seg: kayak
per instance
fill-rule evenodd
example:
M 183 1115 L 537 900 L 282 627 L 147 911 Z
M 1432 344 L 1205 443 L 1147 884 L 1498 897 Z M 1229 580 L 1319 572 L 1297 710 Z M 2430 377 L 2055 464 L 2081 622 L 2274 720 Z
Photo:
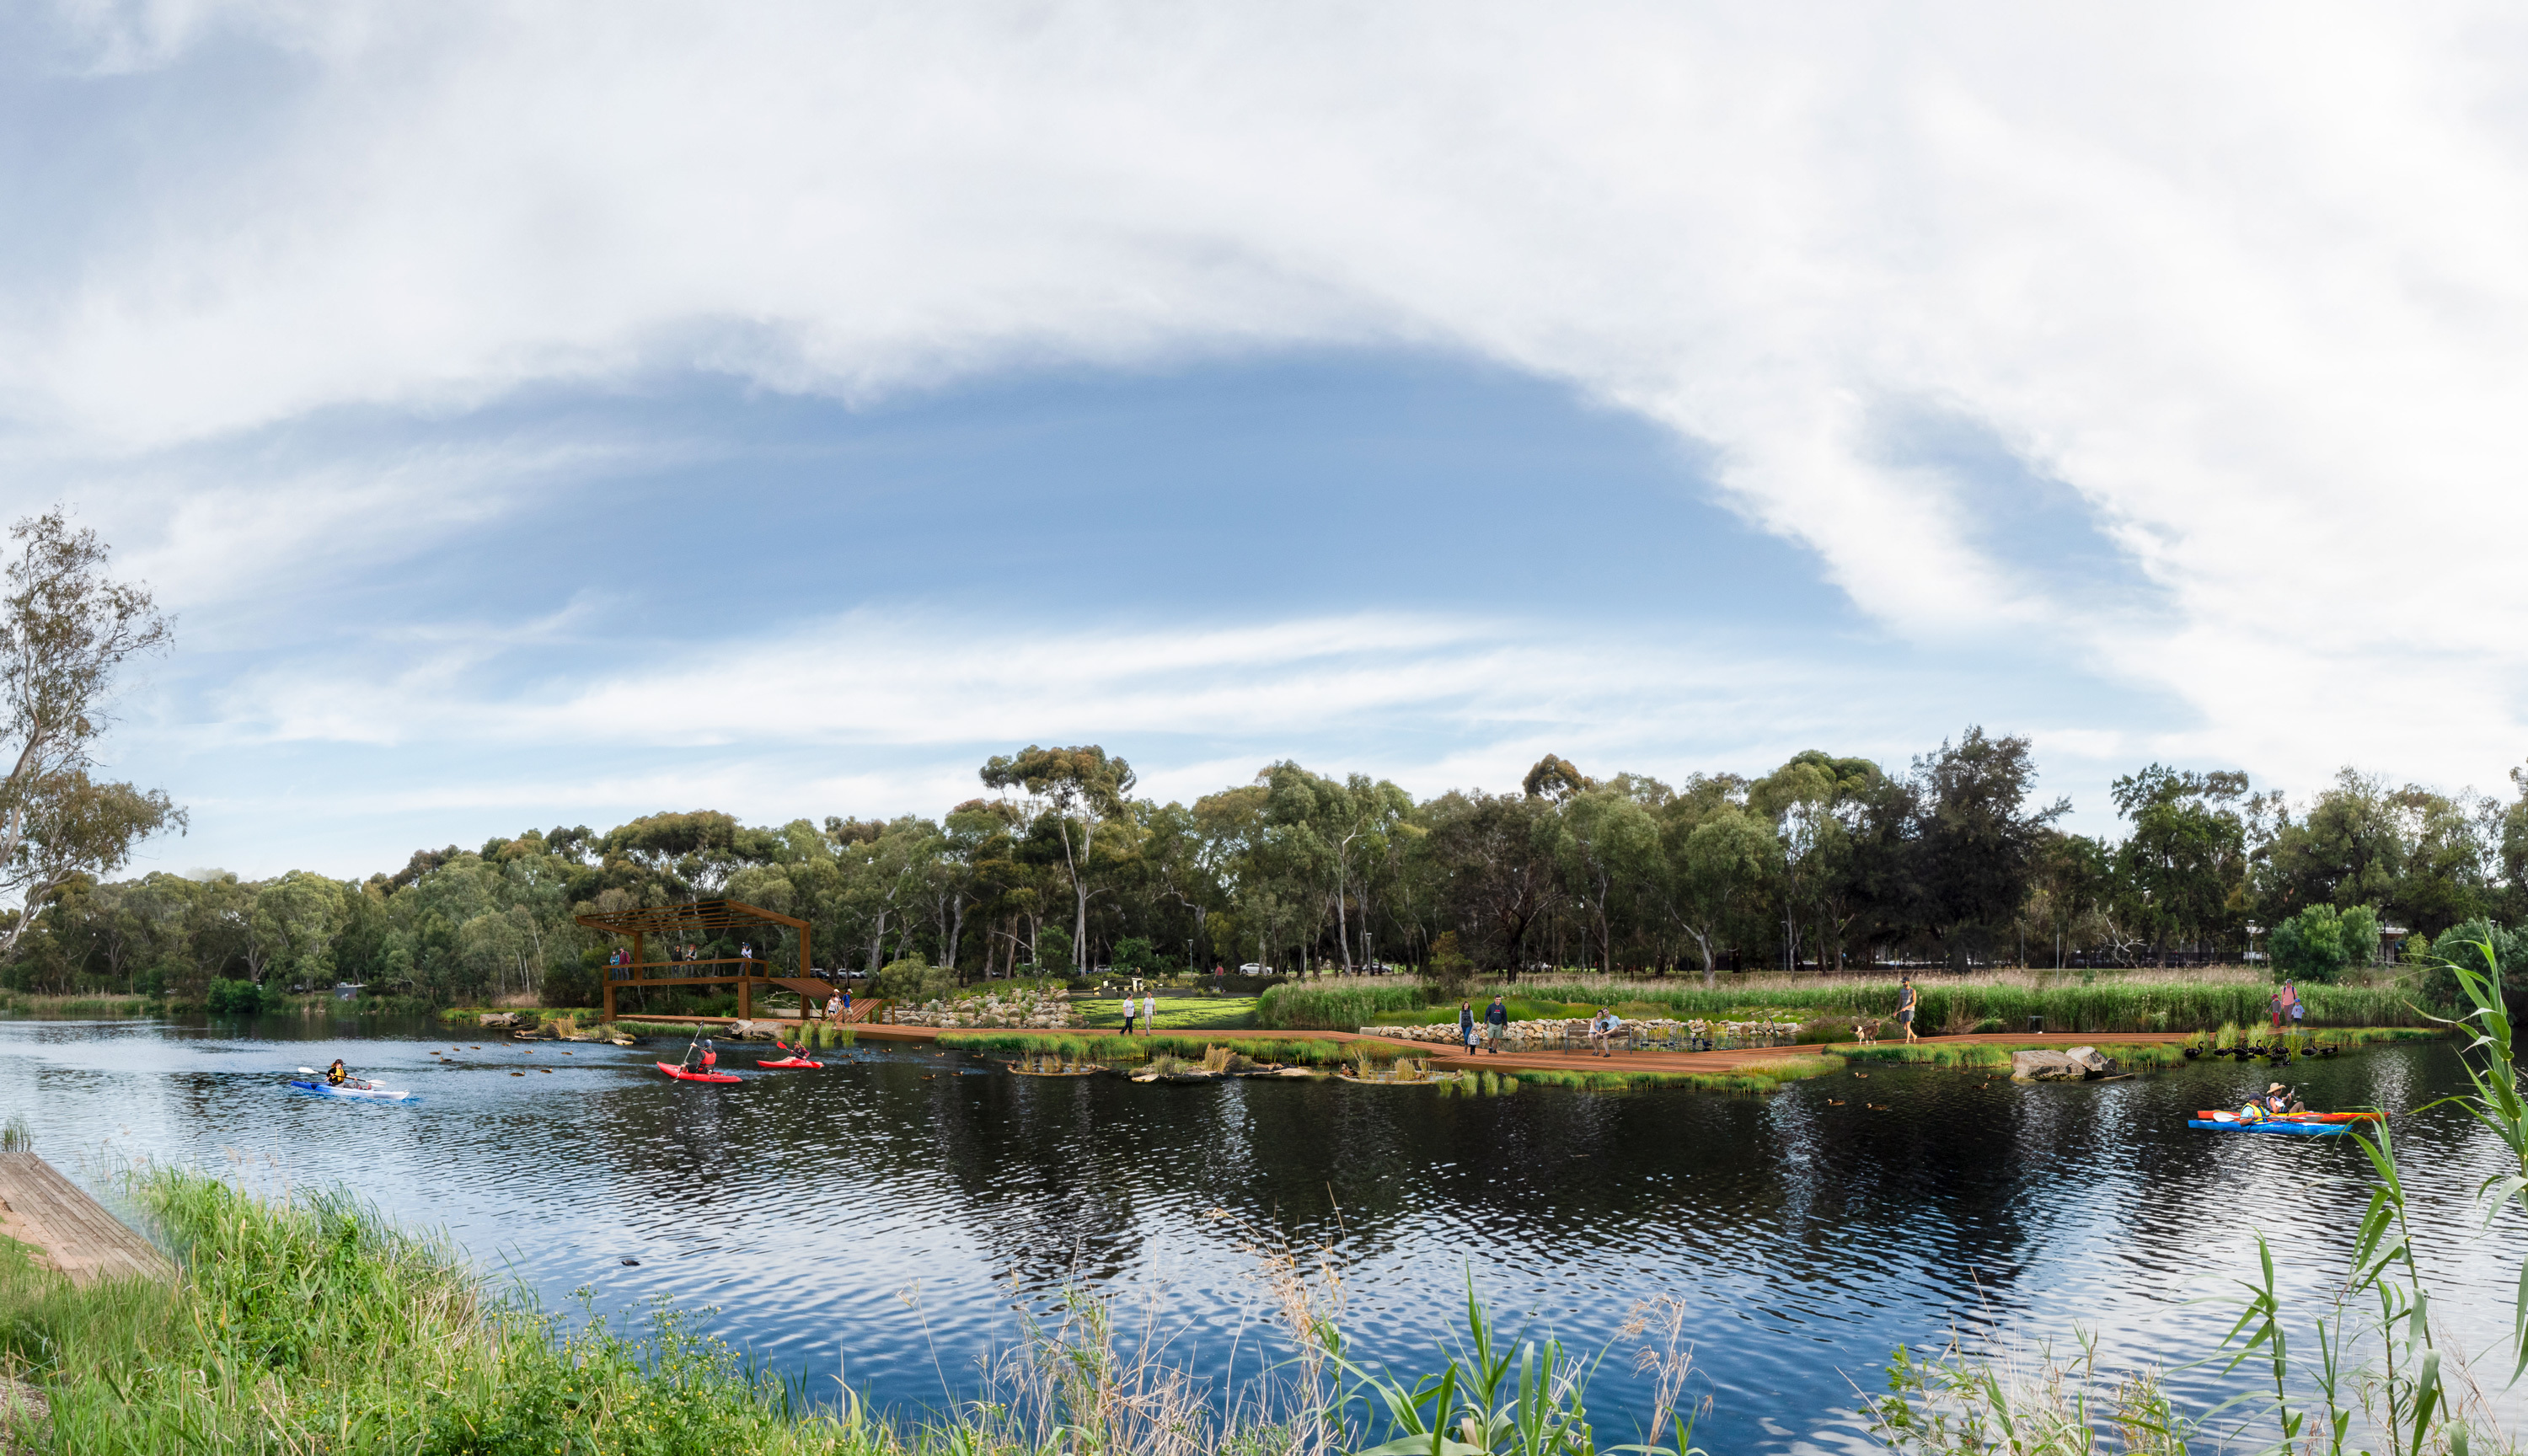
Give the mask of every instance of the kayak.
M 2343 1135 L 2351 1131 L 2351 1124 L 2278 1120 L 2249 1123 L 2234 1119 L 2226 1121 L 2190 1118 L 2188 1126 L 2199 1129 L 2293 1135 Z
M 2373 1112 L 2355 1112 L 2351 1113 L 2302 1113 L 2277 1117 L 2274 1120 L 2310 1123 L 2345 1123 L 2384 1121 L 2384 1114 Z M 2232 1121 L 2239 1120 L 2237 1113 L 2226 1111 L 2199 1111 L 2193 1115 L 2197 1119 Z
M 822 1068 L 823 1063 L 793 1056 L 779 1060 L 755 1062 L 757 1066 L 764 1068 Z
M 287 1083 L 292 1089 L 315 1095 L 376 1101 L 409 1101 L 415 1096 L 408 1090 L 393 1090 L 377 1087 L 373 1084 L 334 1086 L 320 1081 L 291 1079 Z
M 693 1071 L 672 1064 L 659 1063 L 655 1064 L 660 1071 L 674 1079 L 717 1083 L 734 1083 L 743 1080 L 735 1074 L 715 1071 Z

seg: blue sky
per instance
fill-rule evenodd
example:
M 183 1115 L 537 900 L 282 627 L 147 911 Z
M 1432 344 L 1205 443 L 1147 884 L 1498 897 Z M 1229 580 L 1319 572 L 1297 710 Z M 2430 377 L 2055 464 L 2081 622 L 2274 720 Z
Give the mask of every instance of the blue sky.
M 846 7 L 309 7 L 202 2 L 21 9 L 0 43 L 0 477 L 14 512 L 69 501 L 181 617 L 180 645 L 127 698 L 115 769 L 170 790 L 194 817 L 148 864 L 367 873 L 421 846 L 711 805 L 762 820 L 939 809 L 973 792 L 979 759 L 1027 742 L 1103 742 L 1169 797 L 1238 783 L 1275 757 L 1392 776 L 1417 792 L 1506 784 L 1549 750 L 1596 770 L 1760 772 L 1804 747 L 1902 760 L 1971 724 L 2027 734 L 2083 828 L 2111 830 L 2104 783 L 2155 757 L 2307 793 L 2343 762 L 2444 787 L 2497 787 L 2521 754 L 2522 586 L 2466 558 L 2526 526 L 2509 438 L 2528 373 L 2514 252 L 2527 210 L 2513 21 L 2292 8 L 2284 41 L 2250 9 L 2108 26 L 1976 7 L 1768 13 L 1672 7 L 1311 9 L 944 6 L 916 17 Z

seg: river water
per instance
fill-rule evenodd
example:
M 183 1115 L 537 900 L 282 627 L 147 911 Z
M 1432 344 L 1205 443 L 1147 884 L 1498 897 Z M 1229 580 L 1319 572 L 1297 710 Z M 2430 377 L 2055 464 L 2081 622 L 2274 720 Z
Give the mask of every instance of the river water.
M 671 1083 L 651 1066 L 682 1051 L 454 1040 L 428 1024 L 363 1021 L 122 1022 L 0 1019 L 0 1114 L 28 1117 L 42 1152 L 91 1187 L 132 1157 L 196 1163 L 273 1187 L 346 1184 L 406 1223 L 446 1228 L 474 1258 L 560 1307 L 580 1296 L 612 1313 L 663 1296 L 772 1368 L 820 1379 L 839 1371 L 882 1406 L 913 1412 L 972 1393 L 981 1362 L 1067 1286 L 1105 1288 L 1159 1322 L 1172 1356 L 1226 1388 L 1284 1355 L 1247 1250 L 1256 1232 L 1335 1251 L 1349 1294 L 1343 1322 L 1357 1353 L 1414 1371 L 1461 1311 L 1468 1280 L 1501 1317 L 1606 1355 L 1591 1390 L 1602 1432 L 1629 1440 L 1649 1390 L 1619 1330 L 1635 1302 L 1661 1294 L 1686 1302 L 1709 1448 L 1720 1453 L 1865 1449 L 1854 1389 L 1876 1390 L 1895 1344 L 2098 1337 L 2108 1363 L 2182 1364 L 2213 1352 L 2235 1312 L 2220 1300 L 2253 1268 L 2253 1230 L 2274 1240 L 2296 1310 L 2313 1317 L 2343 1272 L 2370 1180 L 2351 1141 L 2191 1132 L 2188 1110 L 2238 1102 L 2266 1070 L 2201 1065 L 2116 1084 L 2020 1086 L 1982 1073 L 1885 1068 L 1800 1084 L 1768 1099 L 1666 1091 L 1608 1096 L 1540 1088 L 1477 1099 L 1326 1082 L 1178 1086 L 1011 1077 L 980 1057 L 871 1047 L 825 1070 L 753 1073 L 732 1087 Z M 2500 1149 L 2454 1110 L 2395 1122 L 2438 1310 L 2464 1348 L 2490 1351 L 2501 1339 L 2523 1246 L 2515 1220 L 2484 1233 L 2470 1192 Z M 2454 1052 L 2436 1043 L 2373 1050 L 2291 1069 L 2315 1107 L 2414 1109 L 2463 1080 Z M 424 1097 L 418 1106 L 359 1105 L 285 1092 L 284 1074 L 336 1058 Z M 2202 1405 L 2249 1383 L 2213 1367 L 2178 1372 L 2176 1388 Z

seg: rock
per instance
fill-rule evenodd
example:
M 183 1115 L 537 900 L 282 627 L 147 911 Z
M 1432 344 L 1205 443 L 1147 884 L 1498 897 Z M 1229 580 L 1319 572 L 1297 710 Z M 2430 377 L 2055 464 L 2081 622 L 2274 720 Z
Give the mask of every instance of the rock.
M 2106 1076 L 2113 1068 L 2113 1063 L 2094 1048 L 2084 1046 L 2058 1052 L 2050 1050 L 2023 1050 L 2012 1053 L 2012 1077 L 2022 1080 L 2088 1080 Z
M 493 1028 L 513 1028 L 520 1024 L 519 1015 L 514 1013 L 489 1013 L 480 1014 L 479 1023 L 482 1027 Z
M 779 1040 L 783 1032 L 781 1025 L 775 1021 L 759 1019 L 730 1021 L 725 1035 L 729 1038 L 743 1040 Z

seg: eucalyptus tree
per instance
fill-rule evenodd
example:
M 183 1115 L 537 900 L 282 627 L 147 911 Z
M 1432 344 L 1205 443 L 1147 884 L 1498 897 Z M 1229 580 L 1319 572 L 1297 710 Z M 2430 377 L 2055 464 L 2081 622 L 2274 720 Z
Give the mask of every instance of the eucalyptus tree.
M 1913 781 L 1917 804 L 1917 829 L 1912 848 L 1920 910 L 1924 925 L 1941 940 L 1954 969 L 1965 969 L 1971 936 L 2008 926 L 2026 896 L 2047 826 L 2071 809 L 2067 799 L 2037 809 L 2028 804 L 2036 771 L 2028 740 L 2016 736 L 1990 737 L 1979 727 L 1969 727 L 1956 744 L 1915 759 Z
M 1367 935 L 1369 910 L 1365 887 L 1355 900 L 1354 889 L 1363 882 L 1362 866 L 1385 858 L 1391 840 L 1413 806 L 1409 796 L 1395 784 L 1356 773 L 1341 780 L 1313 773 L 1287 759 L 1267 766 L 1256 778 L 1266 789 L 1266 822 L 1282 840 L 1287 862 L 1296 873 L 1322 877 L 1333 909 L 1340 959 L 1346 969 L 1353 967 L 1354 926 Z M 1360 960 L 1370 959 L 1364 940 Z M 1349 910 L 1354 903 L 1361 909 L 1356 917 Z
M 1854 828 L 1869 815 L 1872 793 L 1885 777 L 1874 762 L 1861 757 L 1837 757 L 1812 749 L 1799 754 L 1771 773 L 1747 786 L 1748 808 L 1772 822 L 1778 843 L 1778 892 L 1785 969 L 1797 967 L 1803 924 L 1814 924 L 1820 972 L 1830 971 L 1839 961 L 1842 937 L 1854 916 L 1859 887 L 1854 871 Z
M 1660 827 L 1643 798 L 1657 800 L 1666 792 L 1656 780 L 1628 778 L 1623 785 L 1596 785 L 1564 798 L 1553 818 L 1554 851 L 1567 899 L 1586 915 L 1601 969 L 1612 974 L 1618 926 L 1629 924 L 1629 913 L 1643 901 L 1660 869 Z
M 1755 901 L 1777 864 L 1781 847 L 1769 825 L 1743 804 L 1743 782 L 1729 776 L 1697 778 L 1660 808 L 1660 863 L 1656 888 L 1667 919 L 1694 946 L 1702 961 L 1705 985 L 1713 983 L 1718 956 L 1735 925 L 1748 919 Z
M 1007 794 L 1021 792 L 1029 819 L 1049 819 L 1058 832 L 1075 900 L 1075 952 L 1084 956 L 1088 943 L 1089 875 L 1097 831 L 1122 815 L 1136 778 L 1129 763 L 1095 745 L 1049 749 L 1031 745 L 1017 754 L 992 756 L 978 772 L 983 785 Z
M 2125 882 L 2141 897 L 2153 941 L 2164 950 L 2171 936 L 2191 941 L 2224 926 L 2247 877 L 2246 825 L 2240 806 L 2249 794 L 2249 777 L 2240 771 L 2183 772 L 2153 762 L 2138 772 L 2119 777 L 2110 788 L 2111 799 L 2133 827 L 2117 853 Z
M 1424 806 L 1429 834 L 1422 844 L 1443 883 L 1445 900 L 1462 936 L 1471 937 L 1482 964 L 1515 975 L 1526 965 L 1528 934 L 1560 903 L 1554 858 L 1554 805 L 1546 798 L 1523 793 L 1493 795 L 1480 791 L 1446 793 Z
M 19 551 L 5 571 L 6 592 L 0 602 L 0 748 L 10 765 L 0 781 L 0 894 L 17 898 L 26 911 L 0 924 L 0 961 L 9 957 L 48 897 L 78 877 L 99 878 L 124 866 L 139 843 L 169 828 L 183 829 L 186 816 L 163 792 L 91 778 L 98 741 L 109 726 L 117 679 L 128 660 L 168 647 L 173 631 L 144 587 L 107 576 L 109 549 L 91 529 L 73 530 L 62 511 L 18 520 L 11 533 Z

